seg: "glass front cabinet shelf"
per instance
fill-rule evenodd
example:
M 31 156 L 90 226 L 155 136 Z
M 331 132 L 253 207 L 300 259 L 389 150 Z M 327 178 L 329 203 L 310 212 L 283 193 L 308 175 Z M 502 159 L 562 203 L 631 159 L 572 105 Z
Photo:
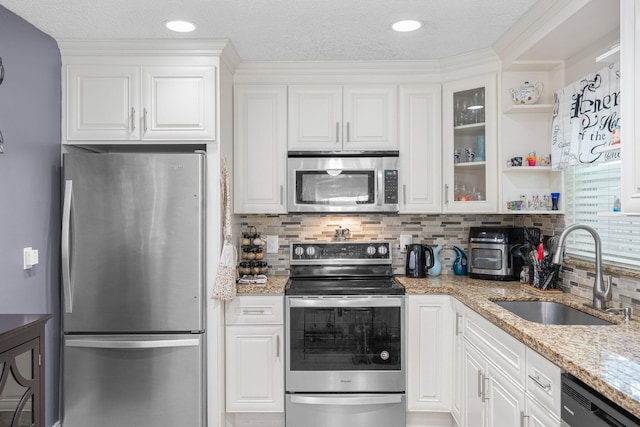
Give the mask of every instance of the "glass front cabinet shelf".
M 444 212 L 497 212 L 496 125 L 496 91 L 495 75 L 491 74 L 477 78 L 445 83 L 444 88 L 444 156 L 443 164 L 444 170 Z

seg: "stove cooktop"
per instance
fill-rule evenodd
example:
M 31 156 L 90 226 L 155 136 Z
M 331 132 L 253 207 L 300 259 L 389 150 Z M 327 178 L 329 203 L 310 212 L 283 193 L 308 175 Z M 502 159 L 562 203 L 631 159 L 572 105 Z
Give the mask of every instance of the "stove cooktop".
M 394 280 L 392 276 L 393 268 L 391 258 L 391 242 L 358 242 L 354 241 L 336 242 L 313 242 L 292 242 L 290 248 L 291 259 L 290 264 L 291 277 L 285 289 L 285 295 L 405 295 L 404 287 Z

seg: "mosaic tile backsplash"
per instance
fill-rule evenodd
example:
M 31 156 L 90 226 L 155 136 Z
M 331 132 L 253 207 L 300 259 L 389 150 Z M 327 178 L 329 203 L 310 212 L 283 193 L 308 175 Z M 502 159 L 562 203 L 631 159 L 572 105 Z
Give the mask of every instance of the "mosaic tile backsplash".
M 490 226 L 507 225 L 540 227 L 543 235 L 560 234 L 565 226 L 563 215 L 491 215 L 485 214 L 405 215 L 371 214 L 337 215 L 321 214 L 315 215 L 290 214 L 286 215 L 238 215 L 234 218 L 236 227 L 243 231 L 248 231 L 249 226 L 253 226 L 262 235 L 274 235 L 279 237 L 279 246 L 278 253 L 266 253 L 265 260 L 269 263 L 269 275 L 288 275 L 289 263 L 289 243 L 296 241 L 332 241 L 336 228 L 349 228 L 353 240 L 367 241 L 380 240 L 393 242 L 392 258 L 395 274 L 404 275 L 405 253 L 401 253 L 399 238 L 401 234 L 411 234 L 414 243 L 425 243 L 433 246 L 444 245 L 439 257 L 443 265 L 442 274 L 453 274 L 452 265 L 456 255 L 451 246 L 458 246 L 468 255 L 468 233 L 471 226 Z M 605 271 L 613 277 L 613 306 L 631 306 L 640 317 L 640 275 L 628 275 L 622 270 Z M 588 263 L 573 263 L 562 266 L 562 285 L 564 290 L 591 299 L 593 282 L 593 265 Z

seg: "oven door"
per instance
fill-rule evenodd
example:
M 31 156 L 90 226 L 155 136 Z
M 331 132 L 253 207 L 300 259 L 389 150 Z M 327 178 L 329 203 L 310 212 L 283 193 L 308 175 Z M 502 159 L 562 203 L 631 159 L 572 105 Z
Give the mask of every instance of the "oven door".
M 405 390 L 404 296 L 287 296 L 286 301 L 286 391 L 291 392 L 400 392 Z

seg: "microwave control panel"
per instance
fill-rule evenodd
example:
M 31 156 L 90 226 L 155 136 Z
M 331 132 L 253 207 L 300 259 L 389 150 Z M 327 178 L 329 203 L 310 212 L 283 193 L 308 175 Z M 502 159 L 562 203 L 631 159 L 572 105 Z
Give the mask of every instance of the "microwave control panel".
M 384 204 L 398 204 L 398 170 L 384 170 Z

